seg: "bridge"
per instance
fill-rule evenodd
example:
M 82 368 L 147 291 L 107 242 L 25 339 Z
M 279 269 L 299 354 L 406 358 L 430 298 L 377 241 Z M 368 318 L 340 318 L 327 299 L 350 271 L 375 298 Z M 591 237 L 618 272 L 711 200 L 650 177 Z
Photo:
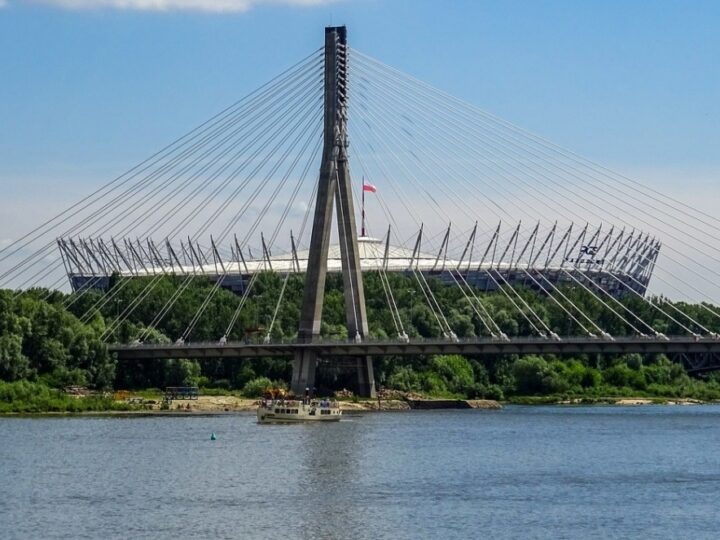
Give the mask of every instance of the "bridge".
M 720 308 L 701 287 L 716 287 L 719 219 L 574 154 L 350 48 L 345 27 L 326 27 L 324 46 L 195 129 L 0 251 L 0 283 L 18 283 L 18 288 L 48 286 L 49 294 L 67 280 L 74 294 L 65 301 L 87 323 L 100 313 L 108 322 L 102 336 L 120 361 L 184 358 L 240 359 L 274 357 L 293 359 L 292 387 L 297 393 L 314 384 L 317 364 L 338 359 L 354 365 L 360 395 L 375 395 L 373 357 L 444 354 L 482 355 L 535 354 L 668 354 L 696 373 L 720 367 Z M 279 274 L 283 283 L 260 338 L 241 339 L 240 322 L 265 273 Z M 154 343 L 156 332 L 198 280 L 211 286 L 174 344 Z M 392 273 L 406 275 L 431 318 L 435 336 L 408 338 L 408 315 L 398 304 L 401 293 Z M 326 280 L 330 273 L 342 276 L 346 341 L 322 338 Z M 274 334 L 292 275 L 304 280 L 296 337 L 283 340 Z M 224 334 L 193 340 L 222 288 L 237 294 L 237 306 L 223 317 Z M 391 314 L 382 339 L 370 333 L 364 275 L 376 275 L 382 288 L 372 300 L 384 303 Z M 524 289 L 545 296 L 571 333 L 566 335 L 529 301 Z M 522 321 L 523 329 L 509 329 L 501 312 L 486 300 L 494 295 Z M 475 323 L 473 334 L 458 337 L 452 315 L 461 309 Z M 652 281 L 681 298 L 695 298 L 695 306 L 647 294 Z M 168 283 L 165 277 L 177 280 L 160 305 L 147 306 L 147 299 Z M 440 305 L 436 283 L 456 291 L 457 305 Z M 138 329 L 129 324 L 134 313 L 149 311 L 148 323 Z M 139 287 L 129 302 L 119 299 L 135 286 Z
M 145 360 L 175 358 L 191 358 L 195 359 L 216 358 L 238 359 L 272 357 L 292 358 L 299 350 L 310 351 L 319 358 L 451 354 L 474 355 L 507 355 L 544 354 L 548 355 L 589 354 L 618 355 L 632 353 L 646 354 L 691 355 L 704 358 L 703 365 L 687 363 L 691 371 L 699 371 L 720 364 L 720 346 L 720 338 L 695 338 L 684 336 L 675 336 L 662 339 L 647 337 L 589 338 L 568 336 L 556 339 L 521 337 L 511 339 L 467 338 L 451 340 L 445 339 L 416 339 L 404 341 L 394 340 L 367 339 L 359 342 L 354 340 L 344 341 L 320 340 L 308 343 L 290 342 L 203 342 L 176 344 L 142 344 L 110 346 L 110 350 L 123 360 Z

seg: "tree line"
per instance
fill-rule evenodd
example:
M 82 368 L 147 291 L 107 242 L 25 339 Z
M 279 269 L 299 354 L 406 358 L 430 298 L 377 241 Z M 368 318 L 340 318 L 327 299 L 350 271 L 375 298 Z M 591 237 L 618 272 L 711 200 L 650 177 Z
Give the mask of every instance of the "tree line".
M 111 328 L 107 341 L 129 343 L 144 335 L 149 342 L 170 343 L 182 335 L 214 285 L 203 278 L 170 275 L 157 278 L 128 278 L 112 276 L 109 292 L 91 291 L 69 295 L 37 289 L 22 292 L 0 291 L 0 381 L 31 381 L 55 388 L 71 385 L 129 389 L 191 384 L 222 389 L 242 389 L 261 376 L 277 382 L 290 379 L 291 366 L 288 360 L 267 358 L 238 362 L 219 360 L 172 360 L 117 364 L 101 338 Z M 618 395 L 622 393 L 713 398 L 716 381 L 689 378 L 682 368 L 661 355 L 650 356 L 630 355 L 611 358 L 594 355 L 565 359 L 550 357 L 466 357 L 453 356 L 376 359 L 375 372 L 379 386 L 435 395 L 506 398 L 522 395 Z M 565 309 L 575 313 L 569 302 L 579 307 L 588 317 L 613 336 L 633 334 L 632 325 L 649 333 L 648 329 L 614 303 L 612 310 L 584 289 L 566 283 L 556 301 L 522 285 L 515 289 L 522 298 L 522 314 L 502 291 L 474 291 L 483 307 L 470 305 L 461 290 L 431 277 L 427 281 L 451 328 L 461 338 L 488 334 L 479 313 L 488 313 L 507 336 L 532 335 L 533 312 L 554 332 L 560 335 L 582 335 L 578 322 L 567 315 Z M 234 326 L 229 331 L 228 340 L 262 339 L 269 331 L 273 340 L 296 338 L 303 291 L 303 275 L 290 275 L 284 288 L 283 301 L 271 326 L 285 276 L 269 272 L 258 275 Z M 412 337 L 440 337 L 443 332 L 417 280 L 412 274 L 390 273 L 386 274 L 406 333 Z M 221 288 L 216 291 L 190 335 L 190 340 L 219 340 L 239 306 L 240 296 Z M 653 297 L 650 302 L 630 294 L 619 302 L 659 331 L 671 336 L 688 333 L 677 322 L 685 322 L 663 297 Z M 370 332 L 372 337 L 394 337 L 397 333 L 379 274 L 369 273 L 363 276 Z M 327 338 L 347 339 L 341 275 L 328 275 L 321 333 Z M 671 304 L 714 332 L 720 332 L 720 320 L 704 305 L 679 302 Z M 320 382 L 329 390 L 350 386 L 353 375 L 329 364 L 321 367 Z M 175 291 L 187 285 L 165 317 L 155 319 Z M 117 326 L 114 322 L 143 294 L 145 299 Z M 86 323 L 79 321 L 88 312 L 90 316 Z M 673 313 L 676 321 L 661 312 Z

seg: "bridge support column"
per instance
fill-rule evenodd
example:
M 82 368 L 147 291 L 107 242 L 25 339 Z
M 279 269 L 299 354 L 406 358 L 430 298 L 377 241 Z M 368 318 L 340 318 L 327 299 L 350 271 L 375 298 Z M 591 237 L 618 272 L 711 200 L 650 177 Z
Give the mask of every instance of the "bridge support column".
M 356 393 L 361 396 L 366 397 L 376 397 L 376 392 L 373 366 L 371 357 L 370 356 L 356 358 L 357 388 Z
M 307 343 L 316 340 L 320 333 L 334 201 L 336 208 L 343 277 L 346 318 L 349 340 L 363 341 L 368 334 L 368 328 L 355 218 L 352 196 L 352 187 L 348 162 L 347 113 L 347 35 L 345 27 L 326 27 L 325 32 L 324 118 L 324 142 L 305 280 L 305 287 L 298 334 L 298 341 Z M 297 394 L 314 385 L 317 355 L 300 352 L 294 358 L 292 387 Z M 357 359 L 356 365 L 358 394 L 373 398 L 375 394 L 373 365 L 369 356 Z
M 293 362 L 293 369 L 291 385 L 291 390 L 298 396 L 303 396 L 306 388 L 313 390 L 315 386 L 315 378 L 317 363 L 317 357 L 315 353 L 311 351 L 301 351 L 296 353 Z

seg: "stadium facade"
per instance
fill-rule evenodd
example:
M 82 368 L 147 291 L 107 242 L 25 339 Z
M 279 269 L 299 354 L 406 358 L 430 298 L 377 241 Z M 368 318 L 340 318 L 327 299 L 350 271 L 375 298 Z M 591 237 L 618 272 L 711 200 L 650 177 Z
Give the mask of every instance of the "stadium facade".
M 492 238 L 481 245 L 476 226 L 466 240 L 451 248 L 449 227 L 438 248 L 431 252 L 421 249 L 424 241 L 422 229 L 409 242 L 412 248 L 393 245 L 389 229 L 384 240 L 361 236 L 358 240 L 362 271 L 367 272 L 421 273 L 427 277 L 435 277 L 448 284 L 461 280 L 481 290 L 492 291 L 503 285 L 521 285 L 547 294 L 555 285 L 591 282 L 617 298 L 632 294 L 645 295 L 661 246 L 659 241 L 642 232 L 611 229 L 603 234 L 601 226 L 590 233 L 587 226 L 559 228 L 556 224 L 540 235 L 539 226 L 523 234 L 519 224 L 501 239 L 500 227 L 487 233 Z M 260 247 L 243 249 L 236 239 L 229 248 L 221 249 L 212 241 L 204 247 L 190 239 L 173 244 L 167 239 L 159 245 L 151 239 L 60 238 L 57 242 L 72 289 L 76 291 L 88 288 L 107 290 L 112 276 L 135 277 L 164 275 L 197 275 L 216 283 L 222 279 L 221 286 L 238 294 L 243 292 L 253 275 L 260 272 L 305 273 L 309 251 L 296 249 L 295 240 L 291 234 L 289 251 L 273 255 L 261 234 Z M 331 244 L 327 261 L 329 273 L 341 273 L 340 248 Z

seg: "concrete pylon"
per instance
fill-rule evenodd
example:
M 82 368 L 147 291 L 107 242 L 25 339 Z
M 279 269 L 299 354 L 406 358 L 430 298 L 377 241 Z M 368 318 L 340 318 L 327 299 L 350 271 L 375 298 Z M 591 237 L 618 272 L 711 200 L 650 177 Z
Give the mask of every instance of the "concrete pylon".
M 334 205 L 337 206 L 338 233 L 342 265 L 346 318 L 349 338 L 363 340 L 368 334 L 368 329 L 364 294 L 347 151 L 347 34 L 345 26 L 325 28 L 324 118 L 324 144 L 305 281 L 304 296 L 297 339 L 301 342 L 311 342 L 319 337 L 327 272 L 327 261 L 331 232 Z M 294 357 L 291 389 L 298 395 L 315 385 L 315 374 L 318 358 L 312 351 L 298 351 Z M 357 392 L 362 396 L 375 397 L 375 388 L 372 361 L 370 357 L 358 357 L 356 361 L 357 379 Z

